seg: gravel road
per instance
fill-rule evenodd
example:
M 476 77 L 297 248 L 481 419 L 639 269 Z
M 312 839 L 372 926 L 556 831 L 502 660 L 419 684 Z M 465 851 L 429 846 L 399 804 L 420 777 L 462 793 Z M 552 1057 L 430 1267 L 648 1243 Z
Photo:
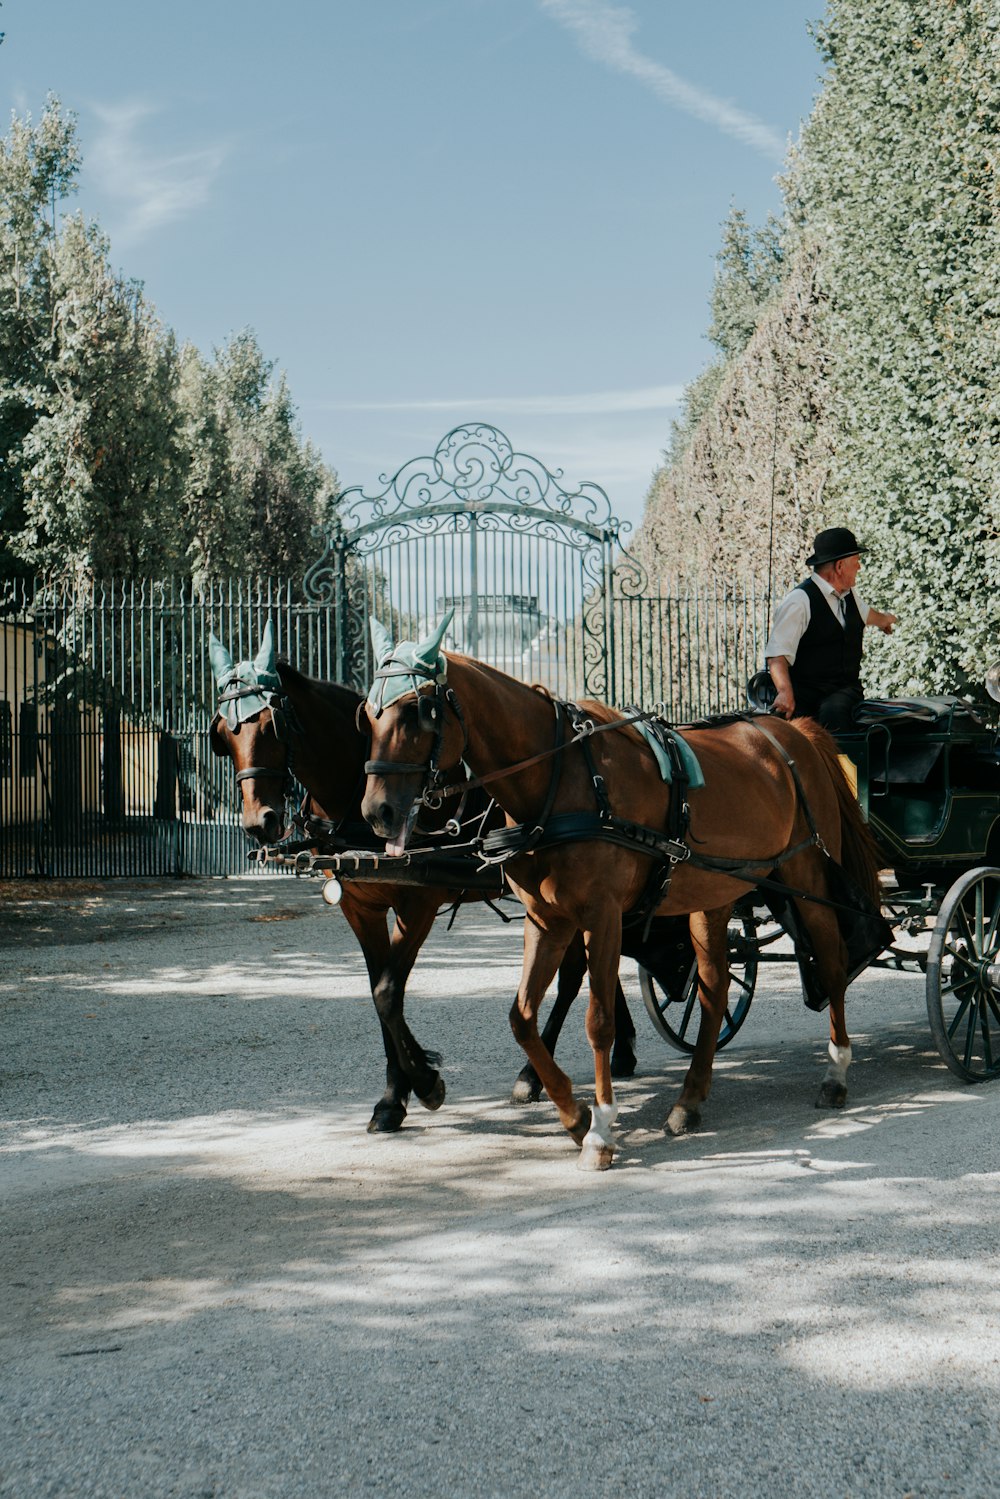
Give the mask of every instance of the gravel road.
M 323 906 L 316 882 L 259 878 L 0 888 L 0 1104 L 3 1114 L 0 1358 L 0 1495 L 151 1499 L 321 1499 L 359 1495 L 607 1499 L 1000 1495 L 1000 1172 L 996 1165 L 1000 1087 L 962 1088 L 931 1048 L 920 977 L 870 972 L 851 987 L 848 1014 L 856 1051 L 846 1111 L 815 1111 L 826 1020 L 803 1009 L 792 969 L 765 968 L 747 1025 L 719 1061 L 702 1132 L 677 1142 L 660 1129 L 685 1069 L 649 1026 L 632 979 L 641 1073 L 620 1088 L 620 1155 L 609 1174 L 584 1175 L 548 1103 L 517 1109 L 505 1101 L 521 1059 L 505 1020 L 519 969 L 520 932 L 481 908 L 463 909 L 453 930 L 436 929 L 412 978 L 406 1006 L 416 1035 L 444 1052 L 448 1100 L 436 1115 L 415 1106 L 399 1136 L 369 1137 L 364 1128 L 383 1083 L 380 1042 L 359 953 L 340 913 Z M 593 1075 L 580 1008 L 567 1024 L 562 1061 L 588 1095 Z

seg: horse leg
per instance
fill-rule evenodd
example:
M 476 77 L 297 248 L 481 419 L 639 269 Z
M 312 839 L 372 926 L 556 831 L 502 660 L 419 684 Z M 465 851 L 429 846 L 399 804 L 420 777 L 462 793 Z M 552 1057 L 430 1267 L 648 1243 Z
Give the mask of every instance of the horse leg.
M 701 1123 L 701 1106 L 709 1094 L 717 1043 L 726 1008 L 730 978 L 728 963 L 728 922 L 732 907 L 728 906 L 707 913 L 693 913 L 690 919 L 690 930 L 698 966 L 698 993 L 701 1015 L 695 1048 L 680 1096 L 668 1115 L 664 1126 L 674 1137 L 694 1129 Z
M 601 926 L 586 932 L 587 960 L 591 987 L 586 1023 L 587 1035 L 594 1053 L 595 1073 L 595 1098 L 591 1126 L 583 1142 L 579 1164 L 582 1169 L 605 1170 L 611 1166 L 616 1148 L 612 1128 L 619 1109 L 612 1089 L 611 1054 L 615 1036 L 615 1019 L 621 939 L 620 909 L 610 910 L 606 907 L 602 914 Z
M 846 955 L 835 911 L 798 901 L 796 905 L 808 933 L 816 957 L 819 976 L 830 1001 L 830 1037 L 828 1045 L 828 1062 L 816 1103 L 816 1108 L 844 1108 L 847 1098 L 847 1076 L 852 1054 L 845 1016 L 846 972 Z
M 569 1009 L 579 993 L 586 970 L 586 956 L 582 934 L 576 933 L 569 945 L 559 966 L 556 998 L 541 1033 L 541 1040 L 550 1055 L 554 1056 L 556 1043 Z M 543 1090 L 541 1081 L 533 1065 L 528 1061 L 518 1075 L 511 1094 L 511 1100 L 515 1105 L 539 1101 Z
M 552 1056 L 555 1051 L 555 1045 L 570 1007 L 579 993 L 586 970 L 586 952 L 582 936 L 578 932 L 570 944 L 559 968 L 556 998 L 541 1033 L 541 1040 Z M 635 1048 L 635 1028 L 619 979 L 616 983 L 615 1016 L 615 1040 L 611 1060 L 611 1078 L 628 1078 L 634 1075 L 637 1063 Z M 536 1071 L 529 1061 L 518 1075 L 511 1094 L 511 1102 L 521 1104 L 539 1101 L 543 1089 Z
M 562 1124 L 580 1146 L 591 1125 L 591 1111 L 575 1100 L 570 1079 L 558 1066 L 539 1035 L 537 1017 L 542 1000 L 573 934 L 572 924 L 563 920 L 547 931 L 538 926 L 529 914 L 525 920 L 523 965 L 520 986 L 509 1016 L 512 1032 L 533 1065 L 545 1091 L 555 1106 Z
M 389 963 L 390 947 L 385 910 L 376 910 L 358 905 L 348 884 L 344 891 L 341 908 L 358 941 L 365 959 L 372 993 Z M 370 1133 L 399 1131 L 406 1115 L 410 1091 L 410 1083 L 402 1066 L 393 1040 L 385 1025 L 379 1021 L 386 1058 L 386 1086 L 383 1094 L 376 1104 L 367 1128 Z
M 439 1053 L 425 1051 L 406 1024 L 403 1008 L 405 986 L 417 956 L 433 925 L 440 901 L 438 891 L 418 889 L 403 891 L 397 889 L 394 902 L 395 921 L 390 941 L 389 959 L 373 990 L 373 997 L 379 1017 L 394 1044 L 401 1067 L 421 1103 L 430 1110 L 438 1109 L 445 1099 L 445 1085 L 438 1069 L 442 1061 Z
M 636 1031 L 620 980 L 616 975 L 615 1012 L 615 1036 L 611 1059 L 611 1076 L 615 1079 L 624 1079 L 634 1076 L 637 1065 L 635 1046 Z

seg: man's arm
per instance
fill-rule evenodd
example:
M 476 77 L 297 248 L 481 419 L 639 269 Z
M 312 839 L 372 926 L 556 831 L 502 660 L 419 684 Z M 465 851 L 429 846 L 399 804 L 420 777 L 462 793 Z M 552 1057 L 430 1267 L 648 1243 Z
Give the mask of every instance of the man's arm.
M 780 716 L 790 719 L 795 711 L 795 698 L 790 676 L 788 659 L 783 656 L 767 657 L 766 664 L 777 691 L 777 696 L 771 710 Z
M 869 606 L 865 625 L 877 628 L 887 635 L 892 633 L 893 626 L 897 621 L 897 616 L 877 610 Z

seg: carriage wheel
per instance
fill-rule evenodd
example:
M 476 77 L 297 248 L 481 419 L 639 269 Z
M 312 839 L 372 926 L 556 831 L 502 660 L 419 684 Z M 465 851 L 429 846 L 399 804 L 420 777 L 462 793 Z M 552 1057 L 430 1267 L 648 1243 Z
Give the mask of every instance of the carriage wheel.
M 1000 1075 L 1000 868 L 978 868 L 965 873 L 945 894 L 927 954 L 926 990 L 928 1013 L 934 1041 L 949 1070 L 966 1082 L 980 1082 Z
M 639 964 L 638 970 L 641 994 L 650 1018 L 660 1035 L 674 1048 L 689 1055 L 693 1053 L 701 1012 L 698 1000 L 697 963 L 693 961 L 679 993 L 673 997 L 648 969 Z M 725 1047 L 742 1026 L 750 1007 L 754 992 L 758 965 L 758 949 L 755 919 L 751 914 L 731 919 L 728 931 L 729 945 L 730 993 L 716 1049 Z

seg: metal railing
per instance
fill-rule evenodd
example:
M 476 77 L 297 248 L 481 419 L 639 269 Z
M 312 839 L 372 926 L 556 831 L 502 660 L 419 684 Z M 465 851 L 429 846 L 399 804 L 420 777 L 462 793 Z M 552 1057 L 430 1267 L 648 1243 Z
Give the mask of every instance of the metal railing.
M 237 660 L 254 657 L 267 619 L 274 625 L 278 652 L 311 676 L 332 678 L 343 659 L 343 629 L 338 637 L 335 605 L 303 601 L 298 580 L 244 578 L 200 588 L 185 580 L 111 582 L 81 586 L 45 580 L 4 585 L 0 597 L 0 877 L 93 876 L 160 876 L 245 873 L 247 841 L 239 826 L 230 764 L 213 756 L 208 739 L 217 694 L 207 655 L 210 633 L 222 640 Z M 768 612 L 766 592 L 752 582 L 692 586 L 679 582 L 634 596 L 618 585 L 599 613 L 605 622 L 603 677 L 616 704 L 664 705 L 675 723 L 744 706 L 745 679 L 760 665 Z

